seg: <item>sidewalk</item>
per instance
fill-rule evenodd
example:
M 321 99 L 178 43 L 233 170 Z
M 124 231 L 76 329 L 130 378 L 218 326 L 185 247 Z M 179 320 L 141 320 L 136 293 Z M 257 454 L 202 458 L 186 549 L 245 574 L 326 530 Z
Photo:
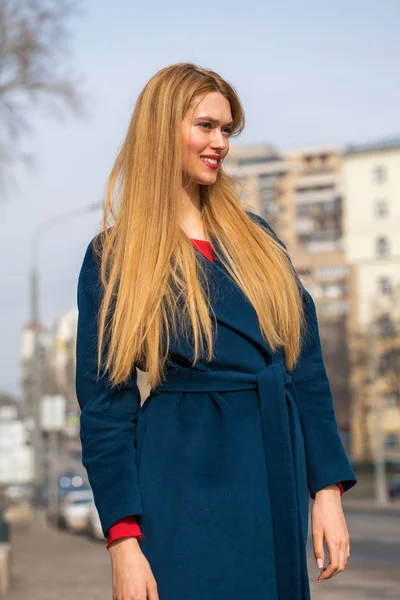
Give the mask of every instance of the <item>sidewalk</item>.
M 389 512 L 395 514 L 400 514 L 400 500 L 393 501 L 389 501 L 389 504 L 383 506 L 378 504 L 375 500 L 371 499 L 364 499 L 366 500 L 358 499 L 346 498 L 344 494 L 342 503 L 344 510 L 348 508 L 352 510 L 362 511 L 381 512 Z
M 12 573 L 11 590 L 4 600 L 64 600 L 70 600 L 74 597 L 78 600 L 110 600 L 112 596 L 111 585 L 111 572 L 109 555 L 103 543 L 93 541 L 83 536 L 75 535 L 49 528 L 46 532 L 36 531 L 27 527 L 14 527 L 12 533 Z

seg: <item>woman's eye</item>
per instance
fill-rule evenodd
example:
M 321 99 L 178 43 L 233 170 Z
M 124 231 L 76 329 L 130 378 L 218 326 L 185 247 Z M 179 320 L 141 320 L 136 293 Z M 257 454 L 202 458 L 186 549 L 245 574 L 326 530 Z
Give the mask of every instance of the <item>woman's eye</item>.
M 210 128 L 212 127 L 210 123 L 200 123 L 199 125 L 205 128 Z M 224 131 L 226 134 L 231 135 L 232 133 L 232 129 L 228 127 L 229 128 L 225 128 Z

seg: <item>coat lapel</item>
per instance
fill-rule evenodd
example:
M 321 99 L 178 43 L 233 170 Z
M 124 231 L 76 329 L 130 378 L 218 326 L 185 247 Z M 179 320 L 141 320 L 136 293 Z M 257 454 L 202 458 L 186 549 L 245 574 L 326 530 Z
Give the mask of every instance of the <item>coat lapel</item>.
M 220 260 L 215 255 L 215 261 L 214 263 L 202 255 L 200 251 L 195 249 L 206 271 L 212 306 L 217 320 L 227 326 L 259 345 L 262 351 L 270 354 L 270 350 L 267 343 L 262 336 L 258 321 L 257 314 L 251 303 L 242 291 L 231 278 Z M 217 244 L 213 242 L 214 248 Z M 211 310 L 209 315 L 213 316 Z

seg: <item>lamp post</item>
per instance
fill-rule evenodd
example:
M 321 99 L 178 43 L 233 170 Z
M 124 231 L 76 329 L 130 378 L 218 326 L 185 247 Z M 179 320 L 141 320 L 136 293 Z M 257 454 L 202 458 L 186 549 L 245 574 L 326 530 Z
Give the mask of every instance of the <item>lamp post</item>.
M 34 504 L 36 520 L 42 528 L 46 525 L 42 502 L 43 469 L 42 462 L 42 437 L 40 417 L 41 411 L 41 401 L 43 394 L 43 350 L 40 338 L 39 267 L 39 249 L 43 235 L 56 226 L 102 208 L 103 202 L 96 202 L 79 209 L 72 210 L 56 216 L 43 222 L 36 230 L 31 238 L 30 253 L 31 266 L 30 271 L 30 310 L 33 333 L 33 351 L 31 387 L 32 394 L 31 398 L 32 404 L 31 408 L 33 421 L 32 441 L 34 457 Z
M 382 395 L 380 390 L 377 343 L 378 339 L 378 308 L 376 298 L 372 296 L 371 303 L 371 311 L 372 317 L 370 325 L 370 333 L 369 337 L 370 349 L 371 397 L 373 421 L 374 443 L 375 492 L 376 502 L 381 506 L 387 506 L 388 502 L 388 498 L 385 463 L 385 453 L 384 438 L 382 428 Z

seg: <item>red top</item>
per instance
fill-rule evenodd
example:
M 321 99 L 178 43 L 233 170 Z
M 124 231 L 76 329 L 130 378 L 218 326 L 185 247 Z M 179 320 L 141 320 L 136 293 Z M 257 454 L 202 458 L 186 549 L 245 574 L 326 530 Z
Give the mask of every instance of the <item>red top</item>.
M 108 532 L 107 541 L 107 549 L 111 543 L 117 539 L 128 537 L 136 537 L 141 541 L 143 538 L 140 528 L 134 516 L 128 516 L 121 519 L 111 526 Z M 208 259 L 214 263 L 214 257 L 212 245 L 208 241 L 191 238 L 193 245 Z M 342 495 L 344 491 L 343 484 L 341 482 L 337 483 L 340 490 L 340 495 Z

